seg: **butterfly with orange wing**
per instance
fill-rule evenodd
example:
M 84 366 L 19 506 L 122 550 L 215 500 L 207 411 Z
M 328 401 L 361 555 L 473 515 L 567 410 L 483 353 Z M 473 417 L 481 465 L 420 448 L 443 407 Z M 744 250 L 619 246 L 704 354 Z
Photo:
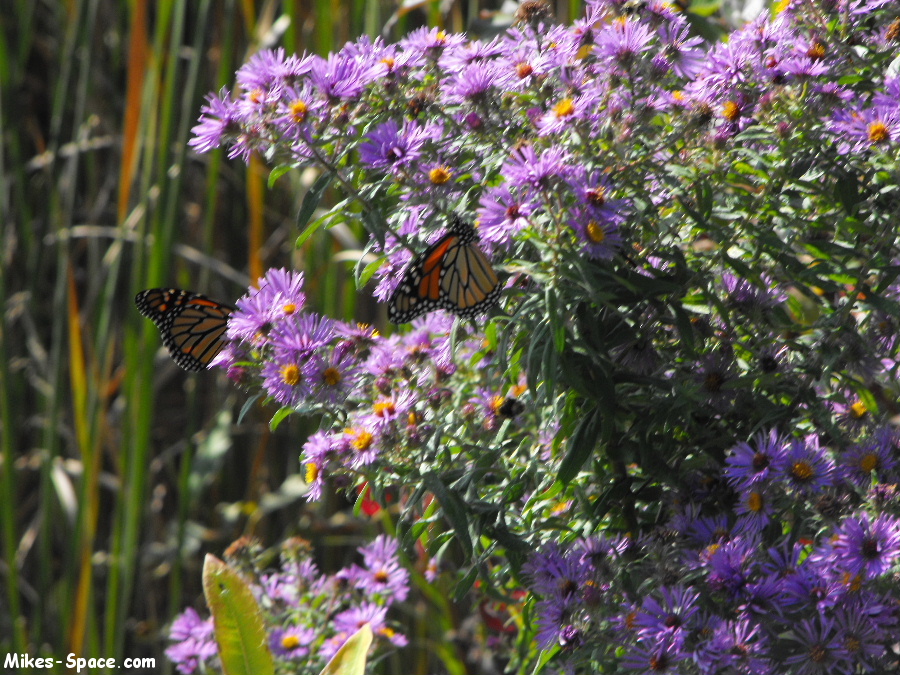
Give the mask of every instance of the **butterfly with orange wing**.
M 201 294 L 174 288 L 157 288 L 142 291 L 135 296 L 135 303 L 140 313 L 153 321 L 160 330 L 163 343 L 178 366 L 189 371 L 199 371 L 205 369 L 222 348 L 229 315 L 236 309 L 232 306 L 213 300 Z
M 456 217 L 445 235 L 412 261 L 405 270 L 401 281 L 389 300 L 388 317 L 391 322 L 397 324 L 407 323 L 422 315 L 435 310 L 442 309 L 452 312 L 461 317 L 470 319 L 487 310 L 497 302 L 502 291 L 497 275 L 487 257 L 476 244 L 478 237 L 473 227 Z

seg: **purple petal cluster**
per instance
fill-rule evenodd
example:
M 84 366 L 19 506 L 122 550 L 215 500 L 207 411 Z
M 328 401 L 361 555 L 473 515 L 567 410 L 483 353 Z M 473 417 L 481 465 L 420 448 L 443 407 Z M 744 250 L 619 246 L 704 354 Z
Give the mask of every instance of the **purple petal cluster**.
M 388 611 L 395 603 L 404 601 L 409 591 L 409 572 L 399 566 L 399 543 L 383 534 L 373 542 L 358 549 L 365 567 L 353 565 L 330 575 L 321 574 L 312 559 L 312 549 L 307 541 L 301 546 L 284 544 L 281 565 L 276 569 L 253 569 L 252 578 L 261 580 L 251 586 L 266 628 L 268 648 L 285 672 L 318 673 L 348 638 L 367 622 L 376 636 L 376 647 L 403 647 L 409 642 L 388 617 Z M 165 650 L 167 656 L 184 675 L 215 670 L 218 648 L 214 637 L 212 619 L 203 619 L 190 607 L 174 620 L 168 638 L 174 643 Z M 372 590 L 369 582 L 361 578 L 367 575 L 380 577 L 384 569 L 390 569 L 390 583 L 377 590 Z M 347 584 L 346 579 L 354 579 L 359 583 Z

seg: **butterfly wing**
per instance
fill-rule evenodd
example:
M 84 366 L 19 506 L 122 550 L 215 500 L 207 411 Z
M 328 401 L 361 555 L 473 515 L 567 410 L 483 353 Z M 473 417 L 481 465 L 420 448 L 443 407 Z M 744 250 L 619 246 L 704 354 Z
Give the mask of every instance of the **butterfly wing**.
M 140 292 L 134 299 L 139 312 L 152 320 L 159 328 L 163 342 L 178 366 L 189 371 L 197 371 L 205 369 L 222 348 L 228 317 L 235 310 L 231 306 L 211 299 L 201 294 L 179 289 L 151 289 Z
M 445 309 L 464 318 L 473 318 L 497 302 L 501 291 L 498 278 L 488 259 L 476 244 L 477 236 L 469 225 L 456 221 L 448 233 L 410 263 L 389 302 L 388 319 L 395 324 L 407 323 L 424 314 L 437 309 Z

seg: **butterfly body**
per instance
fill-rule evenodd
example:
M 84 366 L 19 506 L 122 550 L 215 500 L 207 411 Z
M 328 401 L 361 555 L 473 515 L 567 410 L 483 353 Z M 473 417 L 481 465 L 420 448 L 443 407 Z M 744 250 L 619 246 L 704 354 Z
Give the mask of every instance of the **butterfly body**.
M 487 257 L 477 245 L 477 235 L 471 225 L 456 219 L 446 234 L 408 265 L 399 284 L 390 299 L 388 309 L 388 319 L 395 324 L 407 323 L 428 312 L 443 309 L 462 317 L 471 319 L 493 306 L 499 298 L 501 289 L 498 278 Z
M 163 342 L 178 366 L 189 371 L 197 371 L 205 369 L 222 348 L 228 317 L 236 309 L 229 305 L 215 301 L 201 294 L 175 288 L 143 290 L 135 296 L 135 303 L 140 313 L 153 321 L 159 328 Z

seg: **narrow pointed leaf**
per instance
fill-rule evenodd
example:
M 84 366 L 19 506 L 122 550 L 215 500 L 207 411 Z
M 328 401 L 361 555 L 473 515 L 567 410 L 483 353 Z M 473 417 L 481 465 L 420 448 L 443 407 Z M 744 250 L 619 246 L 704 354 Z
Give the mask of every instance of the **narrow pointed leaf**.
M 224 675 L 274 675 L 274 659 L 268 647 L 264 622 L 258 605 L 247 582 L 235 571 L 218 558 L 208 554 L 205 558 L 202 577 L 205 598 L 213 618 L 215 635 Z
M 364 675 L 368 651 L 373 639 L 373 634 L 370 623 L 366 623 L 352 636 L 346 641 L 321 672 L 321 675 Z

